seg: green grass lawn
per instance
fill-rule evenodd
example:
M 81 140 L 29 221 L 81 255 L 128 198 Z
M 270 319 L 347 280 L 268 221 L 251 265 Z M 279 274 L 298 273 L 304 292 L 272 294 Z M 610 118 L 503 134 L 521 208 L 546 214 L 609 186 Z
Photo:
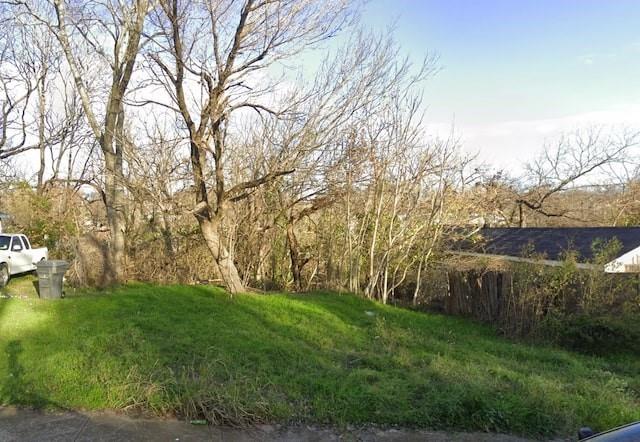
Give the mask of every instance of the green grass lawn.
M 320 293 L 305 295 L 244 295 L 231 298 L 219 289 L 204 287 L 133 285 L 108 292 L 77 294 L 55 302 L 36 299 L 0 299 L 0 404 L 76 409 L 132 409 L 191 418 L 204 416 L 214 423 L 285 422 L 310 422 L 342 425 L 370 423 L 439 429 L 498 431 L 541 437 L 556 434 L 570 434 L 583 424 L 602 429 L 640 419 L 640 361 L 631 355 L 606 358 L 590 357 L 555 349 L 508 342 L 486 327 L 465 320 L 392 308 L 347 295 Z

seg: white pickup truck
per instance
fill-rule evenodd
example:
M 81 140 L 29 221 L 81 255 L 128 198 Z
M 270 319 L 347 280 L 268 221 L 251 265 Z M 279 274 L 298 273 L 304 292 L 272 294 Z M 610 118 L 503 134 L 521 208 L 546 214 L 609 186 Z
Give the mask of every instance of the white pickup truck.
M 8 282 L 11 275 L 32 271 L 36 269 L 36 264 L 40 261 L 48 259 L 48 248 L 32 248 L 31 243 L 25 235 L 19 234 L 0 234 L 0 287 L 4 287 Z

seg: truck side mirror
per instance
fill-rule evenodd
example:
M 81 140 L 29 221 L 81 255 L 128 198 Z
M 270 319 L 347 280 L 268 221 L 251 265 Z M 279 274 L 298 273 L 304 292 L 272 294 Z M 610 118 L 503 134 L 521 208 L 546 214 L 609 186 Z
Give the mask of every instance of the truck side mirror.
M 22 246 L 18 244 L 14 244 L 11 249 L 12 251 L 17 252 L 22 251 Z

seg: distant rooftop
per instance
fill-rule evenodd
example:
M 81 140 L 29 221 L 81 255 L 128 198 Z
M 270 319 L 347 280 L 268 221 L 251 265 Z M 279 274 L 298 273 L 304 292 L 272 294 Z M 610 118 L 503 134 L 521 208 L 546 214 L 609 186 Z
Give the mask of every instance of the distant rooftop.
M 640 246 L 640 227 L 614 227 L 560 228 L 482 228 L 478 233 L 478 237 L 457 243 L 453 248 L 455 251 L 504 256 L 519 257 L 529 257 L 533 255 L 542 255 L 548 260 L 561 261 L 568 250 L 576 252 L 578 261 L 591 261 L 594 257 L 593 245 L 598 241 L 605 243 L 616 240 L 622 246 L 616 255 L 620 256 Z

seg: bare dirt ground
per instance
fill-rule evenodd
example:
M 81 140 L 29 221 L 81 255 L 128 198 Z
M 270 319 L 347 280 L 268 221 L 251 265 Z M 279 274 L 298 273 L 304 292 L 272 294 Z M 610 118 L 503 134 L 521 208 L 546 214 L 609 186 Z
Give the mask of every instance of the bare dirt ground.
M 137 419 L 109 412 L 91 413 L 70 412 L 58 413 L 45 413 L 8 407 L 0 409 L 0 441 L 105 441 L 226 441 L 243 442 L 266 441 L 307 442 L 334 441 L 377 441 L 388 442 L 405 441 L 412 442 L 423 441 L 446 442 L 526 442 L 530 440 L 510 435 L 484 433 L 457 433 L 400 429 L 360 429 L 350 428 L 342 430 L 317 426 L 284 427 L 265 425 L 249 429 L 240 429 L 202 425 L 194 425 L 176 420 L 150 419 Z

